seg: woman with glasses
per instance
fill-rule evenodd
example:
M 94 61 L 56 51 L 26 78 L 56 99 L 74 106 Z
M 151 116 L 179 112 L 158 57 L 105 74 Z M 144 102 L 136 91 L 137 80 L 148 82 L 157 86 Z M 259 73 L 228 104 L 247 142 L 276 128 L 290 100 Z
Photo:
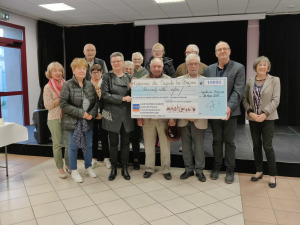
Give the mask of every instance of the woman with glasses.
M 278 107 L 280 100 L 280 81 L 278 77 L 271 76 L 269 72 L 271 68 L 271 64 L 268 58 L 264 56 L 261 56 L 254 61 L 253 68 L 257 75 L 247 81 L 245 92 L 243 99 L 243 104 L 247 113 L 247 118 L 249 122 L 253 144 L 254 162 L 255 160 L 256 174 L 251 179 L 252 182 L 256 182 L 263 177 L 263 159 L 262 148 L 264 149 L 267 160 L 270 178 L 269 179 L 269 188 L 276 188 L 276 178 L 277 172 L 275 154 L 272 144 L 274 129 L 274 120 L 278 119 L 277 107 Z
M 173 59 L 168 57 L 163 56 L 165 55 L 165 53 L 164 46 L 160 43 L 155 43 L 152 48 L 152 52 L 153 56 L 149 58 L 150 59 L 146 62 L 145 67 L 148 71 L 150 74 L 150 63 L 153 58 L 158 58 L 162 60 L 164 65 L 163 70 L 163 74 L 165 74 L 171 77 L 175 77 L 175 69 L 173 65 Z
M 131 88 L 130 84 L 131 80 L 131 76 L 124 72 L 124 57 L 122 53 L 118 52 L 111 53 L 110 60 L 112 68 L 113 70 L 103 75 L 103 80 L 101 88 L 102 96 L 104 103 L 104 107 L 102 111 L 102 128 L 108 131 L 110 146 L 111 172 L 109 176 L 110 181 L 114 180 L 117 175 L 118 152 L 119 142 L 119 135 L 121 141 L 120 145 L 121 151 L 122 175 L 126 180 L 130 180 L 130 176 L 127 169 L 127 166 L 129 158 L 129 148 L 130 140 L 129 142 L 130 133 L 134 128 L 133 120 L 131 117 Z

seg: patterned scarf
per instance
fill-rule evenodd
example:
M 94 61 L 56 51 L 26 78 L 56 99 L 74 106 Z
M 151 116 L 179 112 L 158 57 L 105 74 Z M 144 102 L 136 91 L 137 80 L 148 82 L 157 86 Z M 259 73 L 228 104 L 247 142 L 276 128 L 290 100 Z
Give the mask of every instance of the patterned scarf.
M 56 94 L 59 99 L 60 95 L 60 92 L 62 88 L 63 84 L 66 81 L 63 79 L 60 80 L 62 81 L 58 81 L 52 78 L 51 78 L 48 83 L 53 90 Z
M 78 119 L 73 135 L 73 139 L 75 144 L 77 148 L 81 148 L 84 154 L 85 154 L 86 150 L 86 133 L 88 130 L 88 125 L 86 120 L 84 119 L 80 119 L 79 121 Z

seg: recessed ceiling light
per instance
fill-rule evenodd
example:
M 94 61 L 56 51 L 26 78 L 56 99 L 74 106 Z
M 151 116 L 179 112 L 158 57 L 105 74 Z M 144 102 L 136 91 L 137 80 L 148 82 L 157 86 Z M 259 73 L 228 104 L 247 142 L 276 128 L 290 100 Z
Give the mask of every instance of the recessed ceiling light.
M 159 4 L 168 3 L 174 3 L 183 2 L 186 0 L 154 0 L 155 2 Z
M 76 9 L 72 7 L 63 3 L 55 3 L 51 4 L 44 4 L 38 5 L 52 11 L 61 11 L 74 10 Z
M 287 6 L 290 8 L 294 8 L 296 6 L 292 4 Z

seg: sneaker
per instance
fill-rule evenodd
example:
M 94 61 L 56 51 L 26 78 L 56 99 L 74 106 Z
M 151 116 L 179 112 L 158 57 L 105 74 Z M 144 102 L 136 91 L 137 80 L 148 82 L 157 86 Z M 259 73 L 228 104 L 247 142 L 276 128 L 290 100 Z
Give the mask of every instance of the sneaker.
M 232 171 L 228 171 L 226 172 L 225 183 L 230 184 L 234 182 L 234 172 Z
M 104 158 L 104 164 L 109 170 L 111 167 L 111 163 L 109 158 Z
M 213 180 L 217 180 L 219 177 L 220 170 L 217 169 L 213 169 L 210 175 L 210 178 Z
M 85 172 L 86 175 L 88 175 L 93 178 L 97 177 L 97 176 L 93 170 L 92 167 L 88 167 Z
M 71 178 L 73 178 L 74 182 L 79 183 L 83 182 L 83 180 L 78 171 L 79 170 L 72 170 L 71 174 Z
M 96 168 L 98 165 L 98 164 L 97 160 L 93 159 L 92 160 L 92 168 Z

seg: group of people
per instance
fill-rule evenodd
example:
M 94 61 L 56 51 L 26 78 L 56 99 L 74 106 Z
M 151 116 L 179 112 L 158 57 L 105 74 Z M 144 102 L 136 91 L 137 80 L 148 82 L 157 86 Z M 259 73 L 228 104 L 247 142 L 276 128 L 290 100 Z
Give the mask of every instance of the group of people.
M 47 68 L 46 77 L 50 80 L 44 89 L 44 106 L 49 110 L 48 117 L 48 125 L 52 137 L 54 158 L 61 178 L 66 178 L 69 172 L 76 183 L 84 181 L 77 169 L 77 152 L 80 148 L 84 155 L 86 174 L 92 177 L 97 177 L 92 167 L 92 157 L 100 159 L 98 144 L 101 139 L 103 159 L 107 167 L 111 169 L 108 179 L 112 181 L 117 175 L 117 164 L 121 164 L 121 175 L 127 180 L 131 179 L 128 170 L 130 144 L 132 142 L 134 169 L 140 169 L 139 160 L 140 141 L 142 128 L 145 150 L 145 171 L 143 177 L 148 179 L 155 171 L 155 149 L 158 144 L 160 148 L 161 166 L 162 174 L 167 181 L 173 178 L 170 172 L 170 141 L 165 133 L 166 128 L 178 125 L 181 134 L 182 146 L 182 153 L 185 169 L 180 178 L 185 179 L 195 175 L 202 182 L 207 181 L 203 171 L 205 167 L 204 140 L 208 123 L 208 119 L 155 119 L 147 118 L 135 120 L 131 118 L 131 91 L 132 79 L 166 79 L 175 78 L 180 79 L 212 77 L 227 77 L 227 106 L 225 119 L 214 119 L 210 120 L 213 136 L 212 144 L 214 160 L 210 178 L 214 180 L 218 179 L 223 162 L 223 147 L 225 147 L 224 162 L 226 169 L 225 182 L 229 184 L 234 183 L 235 157 L 236 146 L 234 142 L 238 117 L 241 113 L 240 104 L 242 102 L 247 113 L 252 137 L 256 173 L 251 179 L 254 183 L 263 177 L 263 163 L 262 148 L 264 148 L 268 164 L 268 171 L 270 176 L 269 185 L 272 188 L 276 187 L 276 177 L 277 173 L 275 155 L 272 143 L 274 127 L 274 120 L 278 118 L 277 109 L 280 98 L 280 78 L 269 75 L 271 64 L 268 58 L 264 56 L 257 58 L 252 66 L 257 75 L 245 82 L 245 69 L 243 65 L 230 59 L 231 50 L 228 43 L 221 41 L 215 45 L 215 53 L 218 62 L 208 66 L 200 61 L 199 48 L 193 44 L 187 46 L 185 53 L 186 57 L 184 62 L 175 71 L 172 58 L 165 57 L 164 45 L 158 43 L 154 44 L 152 50 L 153 55 L 143 67 L 143 55 L 138 52 L 132 53 L 132 61 L 124 61 L 123 53 L 115 52 L 110 55 L 110 62 L 112 70 L 108 71 L 104 61 L 95 57 L 96 49 L 94 45 L 88 43 L 84 48 L 84 58 L 75 58 L 71 64 L 73 78 L 64 82 L 64 68 L 57 62 L 52 62 Z M 62 139 L 65 139 L 65 167 L 62 158 Z M 117 158 L 120 150 L 120 162 Z

